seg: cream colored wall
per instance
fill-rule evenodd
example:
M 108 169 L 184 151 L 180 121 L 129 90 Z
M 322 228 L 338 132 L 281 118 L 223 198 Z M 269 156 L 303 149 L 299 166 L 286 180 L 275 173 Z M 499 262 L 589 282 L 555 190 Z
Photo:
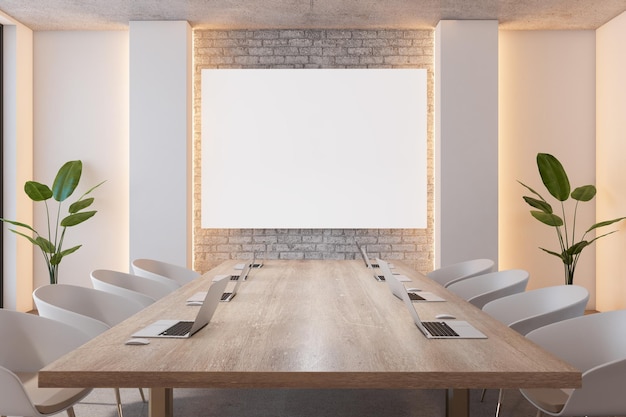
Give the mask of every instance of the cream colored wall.
M 573 186 L 595 183 L 595 31 L 556 31 L 544 32 L 500 31 L 499 42 L 499 229 L 500 269 L 521 268 L 530 271 L 529 289 L 564 283 L 563 265 L 559 259 L 540 250 L 539 246 L 554 250 L 559 248 L 555 230 L 540 223 L 530 216 L 528 207 L 522 198 L 526 191 L 516 181 L 521 180 L 548 198 L 536 168 L 535 155 L 540 152 L 552 153 L 563 163 Z M 585 248 L 577 268 L 575 283 L 586 287 L 591 293 L 589 308 L 595 306 L 595 246 Z M 595 209 L 593 204 L 587 204 L 578 211 L 579 231 L 595 223 Z
M 82 192 L 102 181 L 107 181 L 90 195 L 96 199 L 93 208 L 99 212 L 90 220 L 73 228 L 68 228 L 63 248 L 83 244 L 80 249 L 63 260 L 59 269 L 59 283 L 91 286 L 90 273 L 93 269 L 105 268 L 128 271 L 129 190 L 128 133 L 129 126 L 128 91 L 128 32 L 121 31 L 101 32 L 60 31 L 56 32 L 35 32 L 34 45 L 35 119 L 34 142 L 34 179 L 51 185 L 58 169 L 68 160 L 79 159 L 83 161 L 83 173 L 78 189 L 66 202 L 74 202 Z M 38 250 L 35 254 L 35 288 L 49 282 L 48 273 Z M 42 204 L 35 205 L 36 229 L 45 229 L 45 216 Z M 67 213 L 67 203 L 62 210 Z M 56 208 L 56 201 L 51 207 Z
M 33 54 L 33 31 L 4 15 L 0 14 L 0 23 L 4 24 L 3 33 L 3 157 L 2 166 L 3 194 L 3 217 L 10 219 L 17 219 L 26 223 L 32 224 L 33 215 L 32 204 L 23 191 L 23 183 L 32 178 L 33 162 L 33 85 L 32 76 Z M 3 236 L 3 275 L 4 307 L 20 311 L 26 311 L 32 309 L 33 271 L 33 247 L 27 240 L 19 237 L 8 231 L 9 227 L 3 224 L 5 232 Z
M 598 188 L 597 207 L 597 220 L 601 221 L 626 216 L 626 85 L 623 78 L 626 73 L 626 56 L 623 51 L 626 40 L 626 12 L 601 27 L 597 32 L 597 86 L 596 172 Z M 597 283 L 597 310 L 604 311 L 626 308 L 626 222 L 622 222 L 619 227 L 620 232 L 612 236 L 604 238 L 597 243 L 598 252 L 596 269 Z

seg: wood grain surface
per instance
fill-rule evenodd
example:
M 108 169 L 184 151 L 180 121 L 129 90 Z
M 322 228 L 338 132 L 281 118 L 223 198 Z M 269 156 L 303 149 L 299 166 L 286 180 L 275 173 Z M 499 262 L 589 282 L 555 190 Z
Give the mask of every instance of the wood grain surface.
M 242 283 L 235 298 L 230 303 L 220 303 L 210 324 L 188 340 L 152 339 L 148 346 L 131 346 L 123 344 L 133 332 L 157 319 L 194 319 L 199 307 L 186 306 L 185 300 L 195 292 L 206 291 L 215 275 L 235 272 L 234 265 L 240 261 L 228 261 L 48 366 L 40 374 L 40 385 L 48 387 L 176 387 L 271 388 L 496 388 L 579 387 L 581 383 L 580 371 L 557 359 L 473 306 L 416 272 L 395 261 L 396 270 L 412 279 L 406 286 L 433 292 L 445 298 L 445 302 L 417 303 L 416 307 L 423 320 L 434 319 L 436 314 L 447 313 L 468 321 L 489 337 L 481 340 L 428 340 L 417 329 L 403 303 L 392 295 L 386 283 L 376 281 L 360 261 L 293 261 L 267 260 L 262 268 L 252 270 L 247 281 Z

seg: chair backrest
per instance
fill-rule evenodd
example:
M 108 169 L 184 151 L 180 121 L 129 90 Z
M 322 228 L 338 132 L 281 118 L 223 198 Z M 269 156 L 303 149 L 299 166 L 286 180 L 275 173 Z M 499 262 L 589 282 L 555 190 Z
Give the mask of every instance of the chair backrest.
M 176 282 L 178 286 L 184 285 L 201 276 L 201 274 L 188 268 L 152 259 L 141 258 L 133 260 L 131 264 L 134 274 L 147 278 L 163 281 L 168 279 Z
M 626 397 L 623 390 L 626 385 L 626 333 L 623 329 L 626 322 L 626 309 L 608 312 L 591 314 L 554 323 L 529 332 L 526 337 L 580 370 L 583 372 L 582 388 L 574 389 L 559 415 L 569 416 L 578 415 L 626 415 Z
M 32 293 L 38 311 L 41 316 L 57 320 L 78 328 L 91 337 L 96 336 L 141 310 L 145 307 L 139 303 L 124 297 L 91 288 L 62 284 L 50 284 L 38 288 Z
M 583 315 L 589 298 L 589 292 L 583 287 L 575 285 L 559 285 L 557 286 L 547 287 L 519 293 L 499 298 L 485 304 L 482 309 L 490 315 L 523 335 L 540 327 L 559 321 Z
M 8 368 L 0 366 L 0 387 L 3 387 L 0 391 L 0 415 L 5 416 L 37 416 L 39 415 L 34 405 L 30 399 L 26 390 L 18 376 Z
M 23 313 L 4 309 L 0 309 L 0 328 L 6 332 L 0 344 L 0 366 L 8 368 L 15 372 L 35 372 L 70 351 L 87 342 L 90 338 L 77 329 L 61 322 L 31 314 Z
M 472 277 L 458 281 L 447 286 L 447 289 L 463 298 L 480 309 L 487 303 L 498 298 L 522 292 L 525 290 L 529 279 L 529 272 L 519 269 L 512 269 L 510 270 L 498 271 Z
M 494 261 L 490 259 L 473 259 L 445 266 L 432 271 L 425 275 L 445 287 L 455 282 L 478 275 L 481 275 L 490 272 L 492 272 L 495 265 Z
M 152 304 L 157 300 L 172 292 L 168 286 L 158 281 L 118 271 L 106 270 L 100 269 L 91 272 L 91 280 L 94 288 L 103 291 L 108 292 L 129 298 L 138 302 L 145 306 Z
M 0 344 L 0 400 L 0 415 L 6 416 L 10 415 L 39 416 L 40 414 L 35 408 L 25 388 L 16 373 L 34 373 L 63 355 L 88 341 L 89 337 L 79 330 L 60 322 L 30 314 L 0 309 L 0 328 L 6 331 L 11 336 L 5 336 Z

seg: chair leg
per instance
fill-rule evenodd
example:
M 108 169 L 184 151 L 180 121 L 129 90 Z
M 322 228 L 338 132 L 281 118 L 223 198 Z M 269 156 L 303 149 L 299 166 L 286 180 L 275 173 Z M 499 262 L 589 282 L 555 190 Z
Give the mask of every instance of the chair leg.
M 504 390 L 500 388 L 499 393 L 498 400 L 496 410 L 495 417 L 499 417 L 500 412 L 503 398 L 504 396 Z
M 480 397 L 480 402 L 484 402 L 484 398 L 486 393 L 486 389 L 482 389 L 481 398 Z
M 122 407 L 121 403 L 120 392 L 119 388 L 114 388 L 116 400 L 117 408 L 119 417 L 123 417 Z
M 75 414 L 73 407 L 69 407 L 66 411 L 68 415 L 68 417 L 76 417 Z
M 139 388 L 140 395 L 142 400 L 142 402 L 146 403 L 146 399 L 142 388 Z

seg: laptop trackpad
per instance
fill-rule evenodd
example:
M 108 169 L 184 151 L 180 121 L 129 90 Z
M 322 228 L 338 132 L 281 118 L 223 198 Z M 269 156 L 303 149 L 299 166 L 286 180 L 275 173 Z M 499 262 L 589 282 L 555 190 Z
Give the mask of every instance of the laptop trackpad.
M 134 337 L 153 337 L 157 336 L 170 327 L 180 321 L 178 320 L 158 320 L 150 325 L 138 331 L 131 336 Z

